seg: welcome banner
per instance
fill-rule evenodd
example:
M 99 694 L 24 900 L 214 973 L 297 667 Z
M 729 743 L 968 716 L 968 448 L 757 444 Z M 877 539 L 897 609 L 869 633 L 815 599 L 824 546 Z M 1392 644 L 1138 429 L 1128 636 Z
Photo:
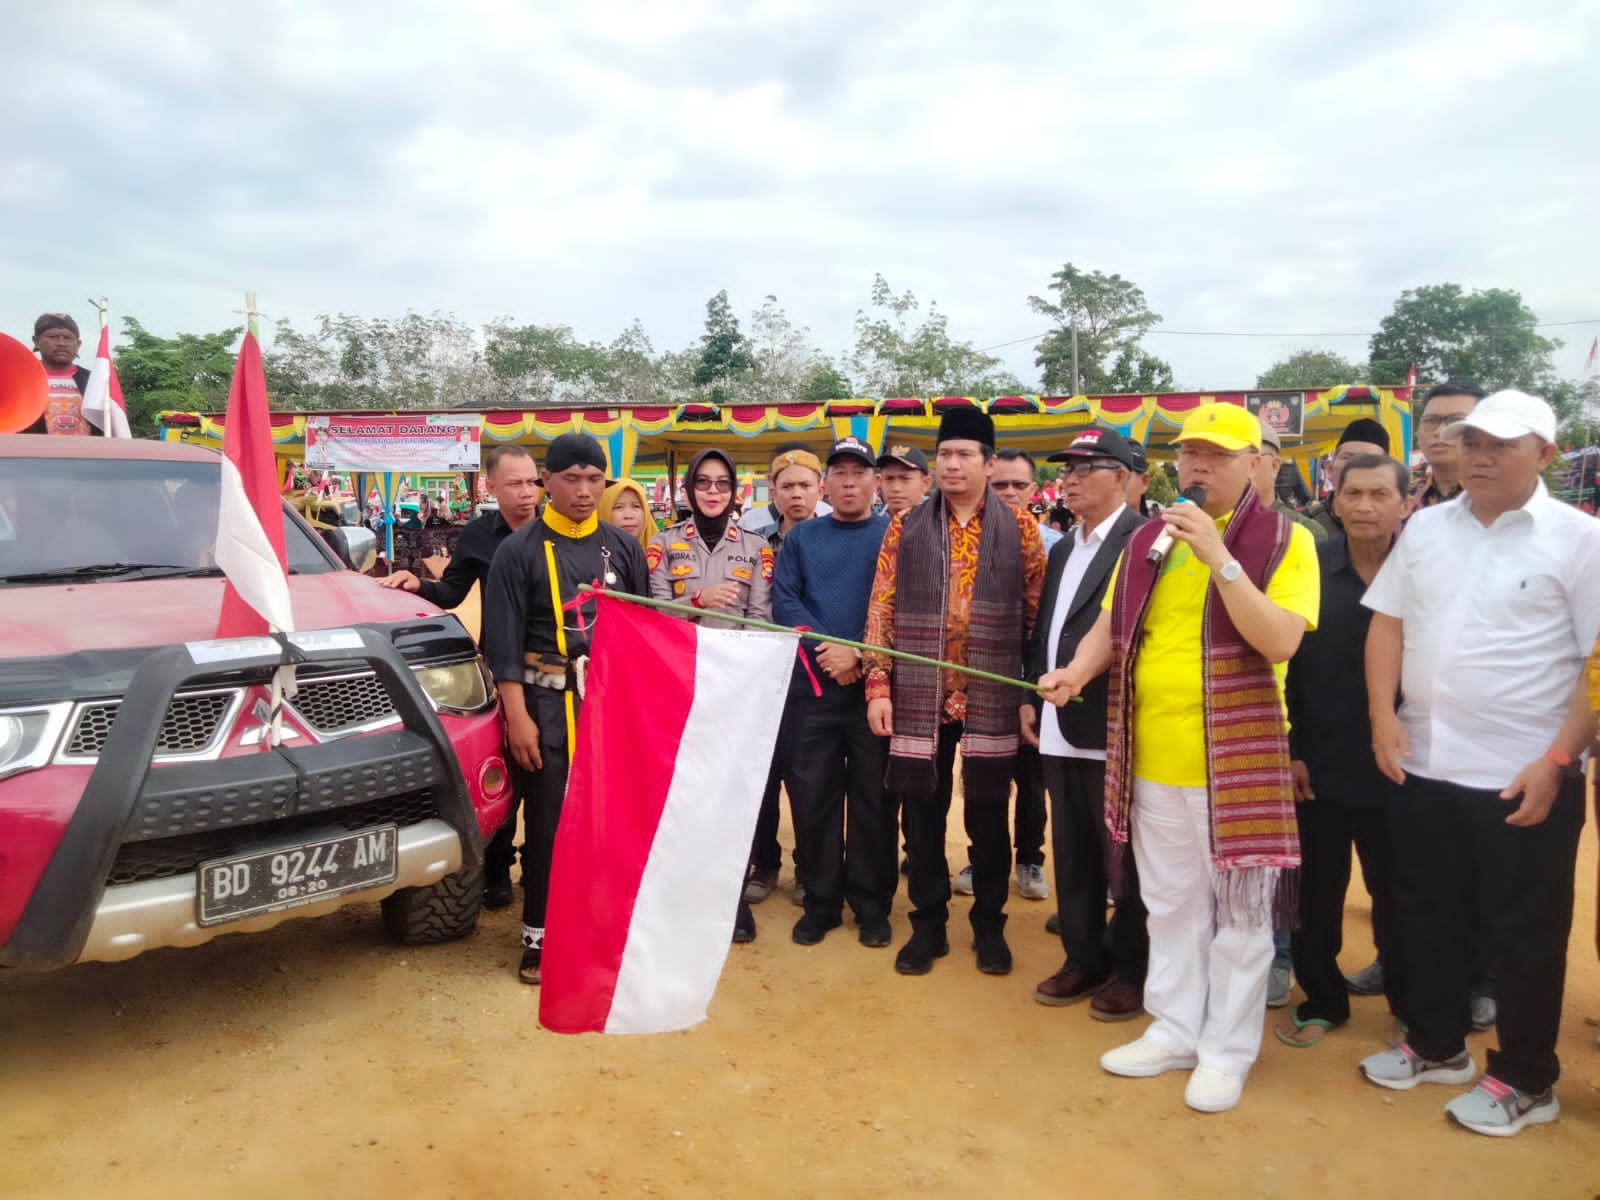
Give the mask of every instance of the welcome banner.
M 480 470 L 481 420 L 479 415 L 443 414 L 416 414 L 401 416 L 314 414 L 306 415 L 304 463 L 309 468 L 383 472 L 475 472 Z

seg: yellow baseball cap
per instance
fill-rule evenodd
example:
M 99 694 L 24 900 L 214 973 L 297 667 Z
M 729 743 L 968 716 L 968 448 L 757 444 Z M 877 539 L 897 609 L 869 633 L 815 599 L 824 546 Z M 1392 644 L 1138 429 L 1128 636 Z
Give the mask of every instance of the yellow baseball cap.
M 1257 418 L 1242 406 L 1228 403 L 1212 402 L 1203 405 L 1189 414 L 1182 426 L 1176 441 L 1203 441 L 1215 444 L 1229 450 L 1253 449 L 1259 452 L 1261 445 L 1261 425 Z

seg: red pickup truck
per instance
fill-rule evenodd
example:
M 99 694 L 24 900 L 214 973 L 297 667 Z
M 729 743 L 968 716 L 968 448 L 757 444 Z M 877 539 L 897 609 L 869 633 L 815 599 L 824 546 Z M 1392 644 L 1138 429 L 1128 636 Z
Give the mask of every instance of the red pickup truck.
M 470 636 L 455 618 L 404 592 L 384 590 L 360 573 L 375 553 L 365 529 L 329 529 L 326 541 L 286 506 L 283 513 L 296 633 L 277 638 L 214 639 L 224 580 L 210 555 L 218 518 L 219 457 L 175 442 L 0 435 L 0 966 L 43 967 L 125 959 L 152 948 L 193 944 L 380 899 L 385 926 L 401 942 L 442 941 L 473 930 L 482 900 L 482 845 L 506 816 L 510 792 L 493 689 Z M 298 691 L 283 704 L 280 745 L 266 737 L 271 676 L 292 662 Z

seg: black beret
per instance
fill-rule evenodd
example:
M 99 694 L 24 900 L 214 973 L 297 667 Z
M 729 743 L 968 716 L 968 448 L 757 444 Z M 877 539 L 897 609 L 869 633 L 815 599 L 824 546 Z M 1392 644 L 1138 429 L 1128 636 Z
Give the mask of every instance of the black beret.
M 595 467 L 603 472 L 607 469 L 607 460 L 601 444 L 594 437 L 578 433 L 566 433 L 552 440 L 547 450 L 544 463 L 545 469 L 553 473 L 558 473 L 576 465 Z

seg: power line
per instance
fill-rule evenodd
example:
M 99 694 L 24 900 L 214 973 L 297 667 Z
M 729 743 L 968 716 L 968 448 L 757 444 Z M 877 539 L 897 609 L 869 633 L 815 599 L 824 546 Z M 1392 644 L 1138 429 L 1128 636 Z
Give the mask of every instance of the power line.
M 1233 338 L 1292 338 L 1297 339 L 1370 337 L 1372 332 L 1281 332 L 1202 330 L 1179 330 L 1152 328 L 1144 336 L 1228 337 Z M 977 348 L 978 353 L 1038 341 L 1064 331 L 1053 329 L 1040 334 Z M 1536 323 L 1534 328 L 1552 328 L 1585 325 L 1600 325 L 1600 317 L 1587 319 Z

